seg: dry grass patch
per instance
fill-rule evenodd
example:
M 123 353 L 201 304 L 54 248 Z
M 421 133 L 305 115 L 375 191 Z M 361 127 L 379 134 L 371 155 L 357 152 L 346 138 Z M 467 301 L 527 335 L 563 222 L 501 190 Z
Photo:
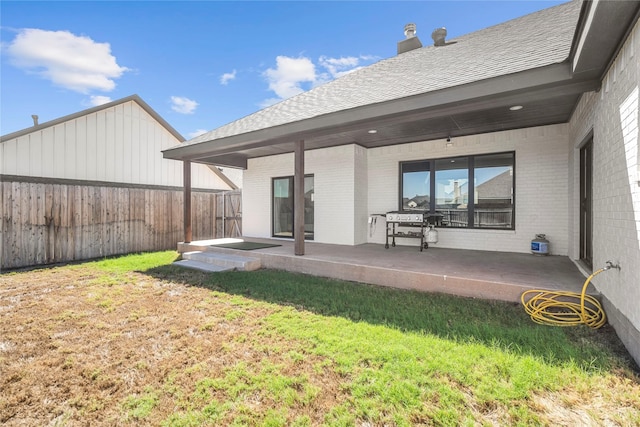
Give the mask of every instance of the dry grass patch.
M 473 316 L 456 326 L 456 319 L 443 319 L 446 331 L 413 325 L 435 325 L 438 320 L 398 319 L 383 303 L 393 301 L 419 316 L 424 310 L 410 306 L 415 301 L 431 301 L 436 297 L 268 271 L 213 275 L 157 266 L 170 263 L 177 254 L 168 252 L 127 257 L 120 260 L 3 274 L 0 279 L 0 421 L 4 425 L 301 425 L 499 425 L 520 423 L 524 425 L 632 425 L 640 422 L 640 385 L 628 359 L 623 356 L 612 332 L 557 332 L 519 320 L 518 309 L 505 305 L 487 305 L 485 310 L 508 311 L 497 332 L 487 332 Z M 572 354 L 534 354 L 526 340 L 557 339 L 561 349 L 566 341 L 597 361 L 589 364 L 574 360 Z M 524 335 L 518 328 L 527 328 L 531 336 L 514 345 L 507 337 Z M 478 305 L 478 319 L 488 316 Z M 554 353 L 556 346 L 539 352 Z M 349 296 L 350 288 L 362 293 Z

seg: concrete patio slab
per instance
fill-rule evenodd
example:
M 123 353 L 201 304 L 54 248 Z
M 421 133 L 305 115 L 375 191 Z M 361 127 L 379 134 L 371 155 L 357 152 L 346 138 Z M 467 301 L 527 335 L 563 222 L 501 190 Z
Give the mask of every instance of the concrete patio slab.
M 305 256 L 294 256 L 293 242 L 288 240 L 243 238 L 248 241 L 280 244 L 281 246 L 249 251 L 252 257 L 260 257 L 263 268 L 278 269 L 358 282 L 430 292 L 438 292 L 470 297 L 518 302 L 522 293 L 530 289 L 557 290 L 580 292 L 586 278 L 568 257 L 558 256 L 538 256 L 529 254 L 448 249 L 433 246 L 421 252 L 414 246 L 398 246 L 387 249 L 378 244 L 366 244 L 355 246 L 333 245 L 311 242 L 305 242 Z M 247 252 L 216 247 L 213 241 L 202 240 L 188 244 L 178 243 L 178 252 L 197 251 L 219 251 L 240 255 Z M 588 293 L 598 295 L 591 285 Z

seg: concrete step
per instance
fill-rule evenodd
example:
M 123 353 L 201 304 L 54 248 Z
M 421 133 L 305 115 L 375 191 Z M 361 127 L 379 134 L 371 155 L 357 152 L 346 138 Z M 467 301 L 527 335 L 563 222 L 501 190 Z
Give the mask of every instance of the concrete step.
M 174 262 L 173 265 L 177 265 L 183 267 L 208 272 L 215 272 L 232 271 L 236 269 L 233 267 L 225 267 L 219 266 L 212 264 L 198 261 L 190 260 L 184 259 L 186 260 L 182 260 Z
M 222 267 L 235 269 L 243 271 L 252 271 L 261 268 L 261 262 L 259 258 L 257 258 L 214 252 L 193 251 L 191 252 L 186 252 L 182 254 L 183 259 L 188 260 L 196 261 Z

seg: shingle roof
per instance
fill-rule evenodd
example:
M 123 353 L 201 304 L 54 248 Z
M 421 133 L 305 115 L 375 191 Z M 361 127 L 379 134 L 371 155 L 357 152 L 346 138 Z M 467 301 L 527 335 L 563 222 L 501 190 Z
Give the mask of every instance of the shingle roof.
M 241 134 L 331 113 L 453 87 L 563 62 L 568 58 L 581 7 L 581 0 L 574 0 L 568 3 L 553 7 L 448 41 L 448 45 L 440 47 L 428 46 L 383 60 L 228 124 L 197 137 L 183 144 L 188 145 Z

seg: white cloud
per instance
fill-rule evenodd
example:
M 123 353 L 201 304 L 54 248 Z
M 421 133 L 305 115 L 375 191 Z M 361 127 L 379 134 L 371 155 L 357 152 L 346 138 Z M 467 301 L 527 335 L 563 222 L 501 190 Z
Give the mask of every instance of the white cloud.
M 265 108 L 282 100 L 298 94 L 304 91 L 337 78 L 361 68 L 377 59 L 376 57 L 363 55 L 358 57 L 348 57 L 334 58 L 323 56 L 319 57 L 317 66 L 308 58 L 304 57 L 294 58 L 279 55 L 276 59 L 276 69 L 270 68 L 263 73 L 271 89 L 278 97 L 263 100 L 258 106 Z M 316 70 L 321 67 L 327 71 L 321 73 Z M 308 83 L 306 89 L 303 84 Z
M 357 57 L 350 57 L 332 58 L 324 56 L 320 56 L 319 61 L 320 65 L 324 67 L 329 73 L 333 78 L 337 78 L 348 73 L 360 68 L 359 66 L 361 58 Z
M 234 80 L 236 77 L 236 71 L 234 68 L 233 72 L 229 73 L 224 73 L 220 78 L 220 83 L 223 85 L 227 85 L 229 81 Z
M 269 84 L 269 89 L 273 91 L 281 99 L 285 99 L 305 91 L 300 84 L 307 82 L 312 83 L 316 81 L 316 77 L 315 66 L 311 60 L 305 57 L 293 58 L 279 55 L 276 59 L 276 69 L 269 68 L 263 74 L 266 78 Z
M 116 87 L 114 80 L 122 76 L 128 69 L 117 64 L 116 59 L 111 53 L 110 43 L 98 43 L 88 37 L 75 35 L 67 31 L 49 31 L 37 29 L 21 29 L 15 39 L 7 45 L 6 50 L 12 64 L 17 67 L 36 74 L 62 87 L 82 93 L 87 93 L 93 90 L 110 91 Z
M 171 108 L 175 111 L 182 114 L 193 114 L 196 108 L 199 104 L 195 101 L 189 99 L 185 97 L 172 96 L 171 99 L 172 104 Z
M 194 131 L 189 133 L 188 134 L 189 138 L 191 139 L 204 134 L 208 132 L 207 130 L 203 129 L 198 129 Z
M 90 97 L 89 104 L 93 106 L 98 106 L 106 104 L 113 101 L 112 100 L 111 98 L 107 96 L 99 96 L 95 95 Z

